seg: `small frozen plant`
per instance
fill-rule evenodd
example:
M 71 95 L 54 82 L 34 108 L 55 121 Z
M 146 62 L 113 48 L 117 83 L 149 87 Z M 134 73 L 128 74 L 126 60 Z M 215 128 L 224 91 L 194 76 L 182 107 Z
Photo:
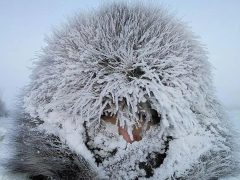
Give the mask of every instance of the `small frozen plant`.
M 162 180 L 169 179 L 214 179 L 235 174 L 238 170 L 238 161 L 235 150 L 236 144 L 233 132 L 221 106 L 215 96 L 211 77 L 211 66 L 207 59 L 206 52 L 201 44 L 185 24 L 162 8 L 155 8 L 148 6 L 123 3 L 113 3 L 93 12 L 78 15 L 73 18 L 59 30 L 55 30 L 52 36 L 47 39 L 47 46 L 43 49 L 32 75 L 32 82 L 28 87 L 22 99 L 22 106 L 16 121 L 17 126 L 13 145 L 15 149 L 15 155 L 8 161 L 7 166 L 14 172 L 27 173 L 30 179 L 79 179 L 85 178 L 94 179 L 137 179 L 146 178 Z

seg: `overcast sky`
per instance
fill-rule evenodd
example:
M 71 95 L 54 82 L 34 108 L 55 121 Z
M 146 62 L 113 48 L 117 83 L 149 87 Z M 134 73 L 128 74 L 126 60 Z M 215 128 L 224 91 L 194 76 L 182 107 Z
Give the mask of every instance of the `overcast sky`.
M 0 0 L 0 94 L 9 107 L 13 106 L 15 98 L 19 94 L 22 87 L 28 84 L 31 71 L 31 62 L 36 56 L 42 47 L 45 45 L 44 40 L 45 35 L 50 34 L 53 28 L 59 26 L 66 21 L 66 17 L 71 17 L 75 12 L 92 10 L 93 8 L 97 8 L 101 2 L 96 0 L 41 0 L 37 1 L 29 0 Z M 158 5 L 162 4 L 167 7 L 190 26 L 193 32 L 200 37 L 201 41 L 208 48 L 209 56 L 209 61 L 214 65 L 214 81 L 219 98 L 225 105 L 228 109 L 240 109 L 240 0 L 234 0 L 163 0 L 161 1 L 152 1 L 152 4 Z

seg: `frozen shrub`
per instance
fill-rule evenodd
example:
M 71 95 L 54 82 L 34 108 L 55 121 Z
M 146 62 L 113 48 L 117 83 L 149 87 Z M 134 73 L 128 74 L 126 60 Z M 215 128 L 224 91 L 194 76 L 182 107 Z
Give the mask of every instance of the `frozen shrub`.
M 165 179 L 214 179 L 233 174 L 237 171 L 238 160 L 235 156 L 235 140 L 223 111 L 214 94 L 211 76 L 211 66 L 208 61 L 205 50 L 190 30 L 178 19 L 169 14 L 161 8 L 153 8 L 140 5 L 131 5 L 124 3 L 109 5 L 91 13 L 78 15 L 67 24 L 53 34 L 47 41 L 48 45 L 44 48 L 32 76 L 32 81 L 23 98 L 23 104 L 22 113 L 17 122 L 22 125 L 17 132 L 16 145 L 18 150 L 15 156 L 10 162 L 10 168 L 16 172 L 28 173 L 32 179 L 42 178 L 65 179 L 96 178 L 105 177 L 109 179 L 131 179 L 142 178 Z M 128 139 L 133 139 L 138 128 L 142 128 L 141 137 L 138 142 L 127 143 L 118 131 L 128 135 Z M 114 119 L 109 124 L 103 119 Z

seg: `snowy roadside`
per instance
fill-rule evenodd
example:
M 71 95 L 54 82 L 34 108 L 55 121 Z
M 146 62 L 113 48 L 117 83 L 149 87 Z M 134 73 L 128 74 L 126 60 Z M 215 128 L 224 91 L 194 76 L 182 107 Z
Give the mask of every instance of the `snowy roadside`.
M 0 159 L 6 158 L 8 154 L 12 152 L 10 151 L 8 151 L 10 150 L 6 148 L 7 146 L 7 135 L 11 126 L 11 120 L 10 118 L 0 117 Z M 18 175 L 14 175 L 6 172 L 2 166 L 0 164 L 0 180 L 25 180 L 27 179 L 26 176 Z
M 8 133 L 8 129 L 11 128 L 11 124 L 9 122 L 12 120 L 9 118 L 0 118 L 0 156 L 7 155 L 7 154 L 5 153 L 10 151 L 5 149 L 4 147 L 6 143 L 7 139 L 6 138 L 6 134 Z M 232 122 L 235 128 L 240 131 L 240 110 L 230 110 L 232 111 L 228 111 L 228 115 Z M 4 172 L 4 169 L 0 167 L 0 180 L 24 180 L 28 179 L 24 176 L 13 175 L 8 173 Z M 219 179 L 222 180 L 239 180 L 240 178 L 240 176 L 236 177 L 232 177 Z

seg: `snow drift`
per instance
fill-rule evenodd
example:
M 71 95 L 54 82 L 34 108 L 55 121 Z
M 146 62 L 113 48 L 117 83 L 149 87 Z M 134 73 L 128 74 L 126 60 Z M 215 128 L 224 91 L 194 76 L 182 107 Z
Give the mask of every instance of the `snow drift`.
M 83 178 L 98 179 L 134 179 L 138 178 L 167 179 L 214 179 L 234 174 L 238 169 L 238 161 L 235 157 L 235 138 L 222 108 L 215 96 L 211 76 L 211 66 L 208 61 L 205 50 L 185 24 L 162 9 L 124 3 L 118 3 L 103 7 L 97 11 L 86 14 L 80 14 L 73 18 L 61 29 L 55 31 L 47 41 L 48 45 L 43 49 L 32 75 L 32 81 L 22 99 L 22 107 L 16 119 L 17 128 L 14 135 L 15 156 L 8 161 L 8 167 L 14 172 L 28 173 L 30 178 L 35 179 L 79 179 Z M 134 127 L 138 128 L 143 121 L 145 127 L 149 121 L 153 126 L 143 128 L 142 139 L 129 144 L 118 134 L 117 125 L 125 128 L 131 138 Z M 103 121 L 103 117 L 115 117 L 117 122 L 113 124 Z

